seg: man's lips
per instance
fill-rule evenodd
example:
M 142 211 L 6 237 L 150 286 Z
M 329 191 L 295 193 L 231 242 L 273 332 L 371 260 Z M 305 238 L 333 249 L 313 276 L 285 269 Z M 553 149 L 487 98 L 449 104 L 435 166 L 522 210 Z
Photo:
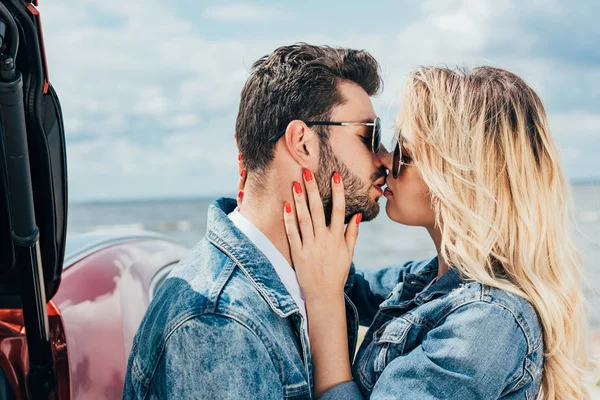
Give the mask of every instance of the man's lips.
M 382 177 L 380 178 L 374 182 L 374 187 L 380 191 L 380 194 L 383 195 L 383 187 L 385 184 L 385 177 Z

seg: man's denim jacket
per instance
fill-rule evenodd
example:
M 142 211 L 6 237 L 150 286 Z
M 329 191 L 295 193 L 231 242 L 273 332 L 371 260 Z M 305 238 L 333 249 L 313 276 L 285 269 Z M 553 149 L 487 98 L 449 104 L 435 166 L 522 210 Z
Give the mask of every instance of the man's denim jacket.
M 474 282 L 465 282 L 459 275 L 456 269 L 452 268 L 429 287 L 438 272 L 437 258 L 421 262 L 409 262 L 400 268 L 390 268 L 351 276 L 352 298 L 358 306 L 361 324 L 370 326 L 354 362 L 353 371 L 354 381 L 336 386 L 323 395 L 322 399 L 338 399 L 349 400 L 365 398 L 380 399 L 535 399 L 539 391 L 543 369 L 543 344 L 542 329 L 536 312 L 530 303 L 518 296 Z M 387 293 L 388 299 L 380 302 Z
M 291 296 L 264 255 L 235 227 L 227 216 L 237 205 L 234 199 L 218 199 L 209 208 L 206 236 L 174 270 L 152 300 L 135 337 L 128 364 L 123 399 L 246 399 L 311 399 L 313 393 L 312 368 L 306 332 L 302 332 L 301 314 Z M 462 283 L 453 269 L 428 289 L 417 295 L 437 274 L 437 262 L 409 263 L 363 274 L 350 272 L 346 292 L 354 302 L 347 301 L 348 336 L 350 355 L 354 354 L 358 329 L 357 308 L 362 326 L 374 323 L 366 336 L 353 369 L 355 381 L 335 387 L 322 398 L 360 398 L 362 393 L 373 398 L 473 398 L 526 398 L 524 393 L 535 393 L 540 383 L 542 356 L 541 332 L 535 313 L 529 304 L 520 298 L 473 283 Z
M 312 398 L 312 369 L 307 333 L 302 331 L 302 317 L 297 306 L 267 259 L 233 224 L 227 216 L 236 206 L 236 200 L 223 198 L 214 202 L 209 208 L 206 237 L 195 246 L 166 279 L 149 306 L 135 337 L 128 364 L 123 399 L 308 399 Z M 348 301 L 347 307 L 350 354 L 354 353 L 358 323 L 356 311 Z

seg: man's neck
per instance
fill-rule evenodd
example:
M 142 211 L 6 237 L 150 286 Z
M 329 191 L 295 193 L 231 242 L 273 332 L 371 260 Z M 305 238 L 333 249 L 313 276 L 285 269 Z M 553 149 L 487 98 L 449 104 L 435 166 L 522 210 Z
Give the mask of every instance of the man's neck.
M 284 202 L 277 196 L 262 196 L 259 198 L 254 196 L 250 193 L 244 193 L 243 204 L 239 207 L 239 212 L 264 234 L 284 257 L 293 268 L 289 246 L 283 218 L 283 214 Z

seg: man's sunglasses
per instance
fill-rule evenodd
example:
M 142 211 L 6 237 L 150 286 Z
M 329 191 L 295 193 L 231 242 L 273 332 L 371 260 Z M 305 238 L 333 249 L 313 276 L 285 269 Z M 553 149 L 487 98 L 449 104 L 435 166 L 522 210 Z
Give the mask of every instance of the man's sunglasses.
M 397 179 L 401 170 L 402 165 L 413 166 L 414 164 L 403 161 L 402 153 L 401 148 L 401 137 L 396 142 L 396 144 L 393 152 L 392 167 L 392 175 L 394 179 Z
M 306 125 L 311 126 L 372 126 L 373 130 L 371 140 L 371 146 L 370 148 L 373 153 L 377 154 L 379 151 L 381 143 L 381 121 L 379 117 L 376 117 L 373 122 L 343 122 L 321 121 L 303 121 Z M 274 136 L 269 139 L 275 142 L 281 138 L 285 133 L 286 129 L 284 129 L 278 133 L 280 134 Z

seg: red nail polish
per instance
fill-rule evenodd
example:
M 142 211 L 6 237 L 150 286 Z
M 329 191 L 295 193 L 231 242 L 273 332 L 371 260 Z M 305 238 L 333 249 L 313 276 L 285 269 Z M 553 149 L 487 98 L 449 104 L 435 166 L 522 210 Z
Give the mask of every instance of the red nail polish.
M 238 198 L 243 199 L 244 193 L 243 189 L 242 191 L 241 189 L 238 193 Z
M 288 215 L 292 211 L 290 203 L 287 203 L 286 201 L 285 206 L 285 211 Z
M 312 172 L 310 170 L 306 169 L 304 171 L 304 177 L 307 182 L 308 182 L 312 181 L 313 177 Z
M 294 182 L 293 186 L 296 193 L 298 194 L 302 194 L 302 187 L 299 182 Z
M 362 215 L 364 214 L 360 213 L 357 216 L 356 221 L 356 225 L 359 225 L 362 219 Z
M 240 172 L 240 177 L 242 177 L 242 179 L 245 175 L 246 174 L 246 170 L 244 169 L 243 168 Z
M 338 172 L 335 172 L 333 175 L 333 179 L 335 184 L 340 184 L 341 180 L 341 178 Z
M 238 161 L 241 161 L 242 159 L 242 153 L 239 153 L 238 156 Z

